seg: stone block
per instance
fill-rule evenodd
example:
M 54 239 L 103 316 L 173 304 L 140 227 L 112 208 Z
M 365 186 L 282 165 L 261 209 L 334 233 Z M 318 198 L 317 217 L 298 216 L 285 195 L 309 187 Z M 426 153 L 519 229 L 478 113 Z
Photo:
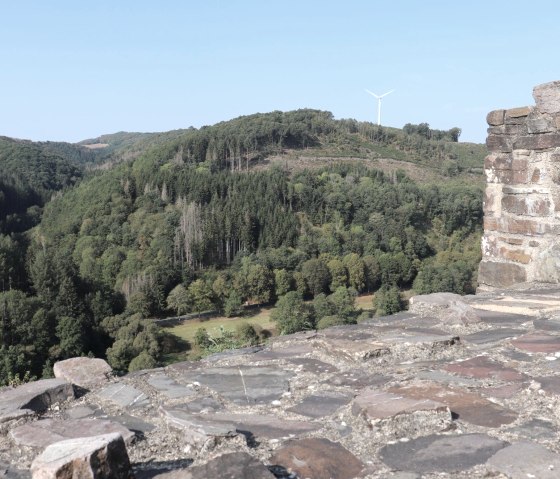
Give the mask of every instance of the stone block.
M 270 460 L 272 464 L 282 466 L 291 473 L 303 478 L 320 478 L 353 479 L 359 476 L 364 466 L 362 462 L 340 444 L 323 438 L 309 438 L 299 440 L 289 441 L 274 453 Z
M 115 421 L 88 418 L 90 419 L 76 419 L 72 420 L 58 421 L 51 419 L 46 419 L 33 422 L 12 429 L 9 434 L 16 444 L 31 447 L 44 448 L 53 443 L 68 439 L 102 435 L 113 433 L 117 433 L 121 435 L 126 443 L 131 444 L 135 434 Z
M 488 169 L 491 168 L 497 170 L 507 170 L 511 169 L 513 158 L 512 154 L 494 153 L 493 154 L 487 155 L 484 160 L 484 168 Z
M 434 435 L 422 437 L 408 442 L 392 444 L 383 447 L 380 452 L 381 460 L 390 467 L 402 471 L 411 471 L 419 473 L 454 473 L 467 470 L 479 464 L 483 464 L 498 451 L 509 445 L 509 443 L 501 441 L 484 434 L 464 434 L 455 436 L 443 435 Z
M 486 145 L 489 150 L 493 152 L 511 152 L 513 148 L 512 147 L 512 142 L 511 138 L 505 136 L 497 135 L 489 135 L 486 140 Z
M 118 433 L 66 440 L 55 443 L 49 446 L 32 462 L 31 469 L 33 479 L 77 478 L 84 479 L 132 479 L 133 477 L 130 466 L 130 462 L 123 439 Z
M 521 219 L 510 217 L 501 217 L 498 221 L 498 225 L 499 231 L 506 233 L 517 234 L 531 236 L 543 235 L 546 233 L 550 232 L 550 228 L 547 227 L 547 225 L 535 220 L 525 219 Z
M 533 135 L 522 136 L 517 138 L 513 143 L 513 149 L 518 149 L 541 150 L 553 148 L 560 146 L 560 134 L 556 133 L 551 133 L 547 134 Z
M 192 466 L 187 469 L 175 471 L 161 475 L 157 475 L 157 479 L 200 479 L 221 478 L 266 479 L 275 479 L 275 476 L 270 472 L 266 466 L 246 452 L 234 452 L 221 455 L 202 465 Z
M 333 414 L 343 406 L 349 403 L 353 396 L 348 394 L 333 392 L 324 392 L 324 393 L 307 396 L 299 403 L 292 407 L 287 409 L 288 411 L 305 416 L 313 418 L 319 418 L 329 416 Z
M 549 246 L 542 249 L 536 256 L 534 261 L 535 267 L 534 280 L 549 283 L 560 283 L 560 244 L 554 242 Z
M 98 358 L 76 357 L 56 362 L 53 367 L 53 371 L 56 378 L 60 378 L 65 380 L 80 387 L 87 389 L 107 382 L 112 374 L 112 369 L 106 361 Z
M 503 195 L 501 203 L 502 210 L 518 215 L 531 216 L 548 216 L 551 212 L 551 203 L 549 199 L 535 196 L 507 195 Z
M 352 405 L 352 413 L 363 418 L 377 433 L 387 438 L 415 437 L 424 433 L 444 430 L 451 424 L 452 418 L 451 413 L 447 405 L 432 398 L 409 397 L 404 394 L 387 392 L 375 389 L 364 391 L 355 398 Z
M 75 397 L 74 390 L 71 384 L 61 379 L 46 379 L 27 383 L 13 389 L 8 389 L 0 392 L 0 423 L 12 419 L 30 414 L 34 412 L 42 412 L 49 408 L 53 404 L 71 399 Z
M 505 112 L 505 117 L 506 123 L 508 119 L 527 117 L 531 112 L 533 107 L 528 106 L 524 106 L 526 107 L 519 107 L 508 109 Z
M 555 81 L 543 84 L 534 87 L 533 92 L 533 97 L 536 103 L 536 109 L 541 113 L 547 113 L 554 114 L 560 112 L 560 81 Z
M 536 478 L 543 479 L 554 479 L 558 478 L 560 469 L 560 455 L 552 452 L 540 445 L 531 442 L 523 441 L 500 450 L 487 461 L 487 467 L 489 471 L 503 474 L 509 478 L 516 479 Z
M 527 123 L 527 132 L 530 134 L 535 134 L 548 133 L 556 131 L 556 126 L 551 119 L 543 117 L 538 117 L 536 118 L 528 119 L 526 125 Z
M 513 382 L 517 382 L 525 380 L 526 376 L 514 369 L 505 366 L 500 363 L 485 356 L 478 356 L 465 360 L 448 364 L 442 369 L 464 377 L 480 379 L 492 379 L 500 381 Z
M 517 249 L 513 250 L 504 247 L 500 248 L 500 252 L 499 256 L 507 260 L 512 261 L 517 263 L 526 264 L 530 263 L 531 259 L 531 255 L 527 254 L 522 250 Z
M 483 284 L 495 287 L 507 287 L 527 281 L 527 272 L 522 266 L 510 263 L 497 262 L 483 259 L 479 266 L 478 280 L 479 284 Z
M 486 119 L 488 125 L 493 126 L 499 126 L 504 124 L 505 112 L 504 108 L 500 110 L 495 110 L 488 113 Z

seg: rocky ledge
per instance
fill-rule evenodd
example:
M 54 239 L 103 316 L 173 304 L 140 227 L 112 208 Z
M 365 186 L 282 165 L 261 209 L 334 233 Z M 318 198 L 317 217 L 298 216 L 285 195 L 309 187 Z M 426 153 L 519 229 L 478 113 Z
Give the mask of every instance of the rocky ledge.
M 371 319 L 360 324 L 275 338 L 268 346 L 219 354 L 197 362 L 186 362 L 115 378 L 100 360 L 74 359 L 57 364 L 57 379 L 43 380 L 0 392 L 0 477 L 17 478 L 205 478 L 339 478 L 556 478 L 560 476 L 560 288 L 534 286 L 465 297 L 445 293 L 414 297 L 409 312 Z

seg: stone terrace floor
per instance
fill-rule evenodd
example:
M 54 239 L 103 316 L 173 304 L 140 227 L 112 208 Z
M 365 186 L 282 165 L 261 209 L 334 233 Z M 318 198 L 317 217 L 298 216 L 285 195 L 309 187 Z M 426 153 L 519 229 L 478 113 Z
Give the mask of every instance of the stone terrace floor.
M 444 293 L 414 298 L 410 311 L 388 317 L 374 318 L 360 324 L 275 338 L 269 346 L 218 354 L 199 362 L 187 362 L 92 382 L 76 398 L 68 382 L 61 379 L 45 380 L 0 392 L 0 477 L 19 478 L 31 477 L 30 465 L 46 446 L 63 439 L 117 432 L 124 437 L 136 477 L 164 479 L 187 477 L 194 479 L 218 477 L 263 478 L 482 478 L 559 478 L 560 472 L 560 287 L 533 286 L 463 297 Z

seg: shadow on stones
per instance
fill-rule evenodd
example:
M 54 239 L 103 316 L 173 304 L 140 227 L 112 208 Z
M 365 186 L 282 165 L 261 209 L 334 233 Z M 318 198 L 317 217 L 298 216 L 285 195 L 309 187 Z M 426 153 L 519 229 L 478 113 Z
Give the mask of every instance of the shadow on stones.
M 238 429 L 236 429 L 237 433 L 244 435 L 246 439 L 247 446 L 251 448 L 257 448 L 260 444 L 256 439 L 252 432 Z
M 80 386 L 73 384 L 73 386 L 75 397 L 76 399 L 80 398 L 89 392 L 89 390 Z
M 147 463 L 139 463 L 133 464 L 133 470 L 135 479 L 151 479 L 161 474 L 175 470 L 188 468 L 194 461 L 191 459 L 182 459 L 184 460 L 161 461 L 151 461 Z
M 289 479 L 293 478 L 293 474 L 290 473 L 285 467 L 277 465 L 271 465 L 267 467 L 273 475 L 278 479 Z

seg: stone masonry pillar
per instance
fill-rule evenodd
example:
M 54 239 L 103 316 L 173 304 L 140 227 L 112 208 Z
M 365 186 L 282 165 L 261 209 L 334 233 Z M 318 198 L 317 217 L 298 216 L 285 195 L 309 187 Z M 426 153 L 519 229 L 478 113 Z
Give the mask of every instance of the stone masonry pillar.
M 492 111 L 487 115 L 488 129 L 487 145 L 489 152 L 484 165 L 487 181 L 484 202 L 484 234 L 482 240 L 482 260 L 479 267 L 478 283 L 481 290 L 506 287 L 523 282 L 537 282 L 560 283 L 560 80 L 536 86 L 533 91 L 535 106 Z

